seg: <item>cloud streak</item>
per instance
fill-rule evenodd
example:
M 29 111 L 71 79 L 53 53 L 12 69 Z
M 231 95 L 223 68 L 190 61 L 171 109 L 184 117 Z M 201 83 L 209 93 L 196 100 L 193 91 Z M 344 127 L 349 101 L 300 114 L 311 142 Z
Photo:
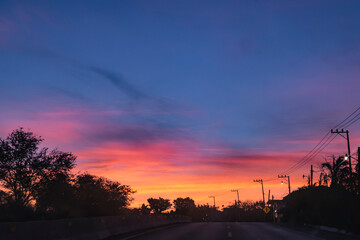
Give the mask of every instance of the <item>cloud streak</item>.
M 128 82 L 122 77 L 112 72 L 99 67 L 90 66 L 88 69 L 93 72 L 97 74 L 111 82 L 114 85 L 121 91 L 127 95 L 129 97 L 135 100 L 141 100 L 150 98 L 148 96 L 133 85 Z

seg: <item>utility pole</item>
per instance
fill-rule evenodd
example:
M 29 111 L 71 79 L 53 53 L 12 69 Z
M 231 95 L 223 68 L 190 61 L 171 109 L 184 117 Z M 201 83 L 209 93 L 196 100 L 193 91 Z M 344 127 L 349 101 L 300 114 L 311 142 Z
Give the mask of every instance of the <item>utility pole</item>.
M 261 179 L 252 180 L 255 182 L 261 183 L 262 188 L 262 192 L 264 207 L 265 205 L 265 199 L 264 195 L 263 180 Z
M 239 203 L 240 205 L 239 200 L 239 194 L 238 189 L 234 190 L 236 189 L 230 191 L 233 192 L 237 192 L 237 205 L 236 205 L 239 209 Z
M 340 129 L 342 130 L 340 132 L 337 128 L 335 131 L 332 129 L 331 128 L 331 133 L 334 134 L 340 134 L 342 136 L 341 134 L 344 133 L 346 133 L 347 146 L 348 150 L 349 165 L 349 169 L 350 185 L 352 190 L 352 184 L 353 186 L 352 181 L 353 183 L 352 175 L 352 171 L 351 156 L 350 147 L 349 132 L 348 130 L 344 131 L 344 129 Z
M 289 195 L 291 193 L 290 180 L 290 176 L 284 175 L 278 175 L 278 178 L 287 178 L 288 183 Z
M 209 198 L 213 198 L 214 203 L 214 207 L 216 210 L 215 200 L 215 196 L 209 196 Z
M 311 185 L 309 186 L 313 186 L 313 165 L 311 165 L 311 169 L 310 182 Z
M 268 201 L 270 201 L 270 188 L 269 190 L 268 197 Z
M 310 174 L 311 175 L 304 175 L 304 173 L 302 177 L 304 178 L 307 177 L 308 181 L 308 186 L 313 186 L 313 173 L 314 173 L 313 169 L 313 165 L 311 165 Z

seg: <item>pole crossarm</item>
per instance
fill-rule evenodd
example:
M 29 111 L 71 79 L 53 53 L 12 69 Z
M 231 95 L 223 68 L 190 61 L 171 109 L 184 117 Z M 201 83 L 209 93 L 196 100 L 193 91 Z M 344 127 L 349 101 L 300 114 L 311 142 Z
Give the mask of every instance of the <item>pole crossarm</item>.
M 340 129 L 342 130 L 337 129 L 335 130 L 331 129 L 331 133 L 334 134 L 338 134 L 342 136 L 341 134 L 346 134 L 346 138 L 344 137 L 347 141 L 348 154 L 347 155 L 349 162 L 349 170 L 350 184 L 351 188 L 353 186 L 352 169 L 351 156 L 350 145 L 349 132 L 348 130 Z
M 265 207 L 265 203 L 264 190 L 263 183 L 263 179 L 255 179 L 257 180 L 253 180 L 253 181 L 261 184 L 262 188 L 263 203 Z
M 216 208 L 215 200 L 215 196 L 209 196 L 209 198 L 213 198 L 214 202 L 214 208 Z
M 291 193 L 290 180 L 290 176 L 288 175 L 278 175 L 278 178 L 285 178 L 286 179 L 287 178 L 288 187 L 289 191 L 289 195 Z
M 239 192 L 238 189 L 234 189 L 230 191 L 232 192 L 236 192 L 237 194 L 237 206 L 239 209 L 240 205 L 239 196 Z

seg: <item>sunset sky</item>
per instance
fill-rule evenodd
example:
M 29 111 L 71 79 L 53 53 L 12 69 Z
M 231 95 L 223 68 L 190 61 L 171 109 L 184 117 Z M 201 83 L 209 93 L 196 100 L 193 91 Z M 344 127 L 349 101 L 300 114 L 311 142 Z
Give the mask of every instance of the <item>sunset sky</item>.
M 216 196 L 218 206 L 233 203 L 236 196 L 230 189 L 239 189 L 240 200 L 258 200 L 262 198 L 260 185 L 252 179 L 273 179 L 299 161 L 311 150 L 327 131 L 359 107 L 360 91 L 360 1 L 279 1 L 187 1 L 183 0 L 167 1 L 30 1 L 12 1 L 0 0 L 0 137 L 4 137 L 19 126 L 45 138 L 44 146 L 71 152 L 78 156 L 75 172 L 88 172 L 127 184 L 137 191 L 132 206 L 136 207 L 150 197 L 191 197 L 199 204 L 212 203 L 211 195 Z M 318 171 L 319 163 L 332 154 L 341 155 L 346 153 L 346 141 L 338 136 L 327 148 L 312 161 L 290 175 L 293 190 L 307 183 L 301 176 L 309 173 L 311 162 Z M 280 198 L 287 193 L 287 187 L 277 179 L 264 182 L 265 192 Z M 360 145 L 360 122 L 349 127 L 352 152 Z

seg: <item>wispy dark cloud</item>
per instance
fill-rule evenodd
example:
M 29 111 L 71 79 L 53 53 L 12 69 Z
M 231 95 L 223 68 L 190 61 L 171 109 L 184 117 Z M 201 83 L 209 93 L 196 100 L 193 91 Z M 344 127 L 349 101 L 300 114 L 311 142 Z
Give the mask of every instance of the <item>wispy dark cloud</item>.
M 103 79 L 108 80 L 112 84 L 119 90 L 131 99 L 137 101 L 138 105 L 141 101 L 141 104 L 146 105 L 146 107 L 151 108 L 155 111 L 159 110 L 163 112 L 172 113 L 177 113 L 186 109 L 180 104 L 171 99 L 152 95 L 143 91 L 137 86 L 133 84 L 128 81 L 122 76 L 110 70 L 108 70 L 102 67 L 96 66 L 90 66 L 85 68 L 91 72 L 96 74 Z
M 87 69 L 97 74 L 111 82 L 114 85 L 121 91 L 132 99 L 137 100 L 145 99 L 149 98 L 146 94 L 141 91 L 136 87 L 128 82 L 122 77 L 119 75 L 100 67 L 91 66 Z
M 59 94 L 72 99 L 83 101 L 89 101 L 89 98 L 84 96 L 84 95 L 78 92 L 77 92 L 70 90 L 58 87 L 51 87 L 49 88 L 52 94 Z
M 144 122 L 140 125 L 141 124 L 130 124 L 124 123 L 120 121 L 116 121 L 107 119 L 103 122 L 99 124 L 95 123 L 89 125 L 81 130 L 79 133 L 90 144 L 97 143 L 101 142 L 102 144 L 109 143 L 118 143 L 142 146 L 143 145 L 153 144 L 159 142 L 179 141 L 183 141 L 190 140 L 191 138 L 188 133 L 178 128 L 174 128 L 159 124 L 155 124 L 150 121 Z
M 158 96 L 145 92 L 138 86 L 128 81 L 122 74 L 106 68 L 102 66 L 87 65 L 87 64 L 75 60 L 50 49 L 33 45 L 29 46 L 24 46 L 18 45 L 13 47 L 11 51 L 21 54 L 27 55 L 42 59 L 51 60 L 46 63 L 51 63 L 57 67 L 62 71 L 64 71 L 70 74 L 75 78 L 79 78 L 79 76 L 86 75 L 89 77 L 96 76 L 95 80 L 104 80 L 112 84 L 119 91 L 133 101 L 138 105 L 151 109 L 155 112 L 161 111 L 161 112 L 169 114 L 183 112 L 189 112 L 189 109 L 181 104 L 169 98 Z M 80 92 L 66 90 L 58 88 L 58 92 L 68 96 L 75 97 L 76 94 L 83 95 L 80 99 L 86 97 Z

